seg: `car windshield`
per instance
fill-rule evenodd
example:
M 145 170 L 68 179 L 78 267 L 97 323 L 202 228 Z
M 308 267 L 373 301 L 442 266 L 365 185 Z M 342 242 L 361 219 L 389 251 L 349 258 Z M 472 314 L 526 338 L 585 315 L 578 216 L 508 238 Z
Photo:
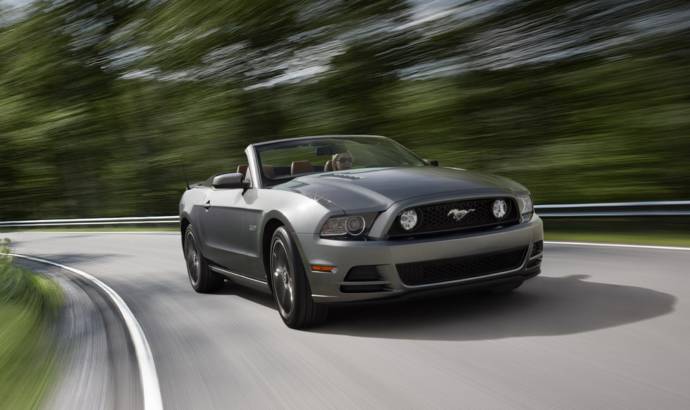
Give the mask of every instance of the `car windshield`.
M 256 150 L 261 167 L 263 177 L 265 185 L 272 185 L 283 182 L 300 175 L 356 169 L 380 167 L 417 167 L 426 165 L 424 161 L 398 143 L 383 137 L 319 137 L 257 145 Z

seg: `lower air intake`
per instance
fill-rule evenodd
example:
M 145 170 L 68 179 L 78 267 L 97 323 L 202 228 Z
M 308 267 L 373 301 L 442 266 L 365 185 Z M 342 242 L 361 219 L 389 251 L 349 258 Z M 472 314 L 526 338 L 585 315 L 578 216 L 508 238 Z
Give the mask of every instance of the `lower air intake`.
M 430 284 L 472 278 L 517 269 L 523 264 L 528 247 L 522 247 L 496 252 L 439 260 L 409 263 L 396 265 L 400 278 L 404 284 L 412 286 Z

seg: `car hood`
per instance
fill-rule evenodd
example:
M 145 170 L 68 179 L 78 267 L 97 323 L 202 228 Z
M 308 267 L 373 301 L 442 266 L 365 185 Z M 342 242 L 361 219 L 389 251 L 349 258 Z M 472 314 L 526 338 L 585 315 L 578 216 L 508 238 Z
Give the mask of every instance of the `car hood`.
M 298 177 L 286 183 L 273 187 L 299 193 L 319 201 L 330 207 L 336 207 L 346 211 L 378 211 L 386 209 L 396 202 L 412 199 L 416 197 L 425 198 L 456 194 L 460 195 L 507 194 L 528 191 L 522 185 L 503 177 L 453 168 L 429 167 L 381 168 L 372 168 L 331 172 Z

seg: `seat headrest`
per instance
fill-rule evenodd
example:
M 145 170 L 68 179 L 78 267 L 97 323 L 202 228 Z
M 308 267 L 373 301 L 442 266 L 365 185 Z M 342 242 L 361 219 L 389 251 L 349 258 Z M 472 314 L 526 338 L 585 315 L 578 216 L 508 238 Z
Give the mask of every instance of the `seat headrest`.
M 331 160 L 327 160 L 324 166 L 324 172 L 329 172 L 333 171 L 332 161 Z
M 307 160 L 302 160 L 300 161 L 293 161 L 291 165 L 291 175 L 314 172 L 313 171 L 313 167 L 309 161 Z
M 243 165 L 238 165 L 237 168 L 236 172 L 239 173 L 240 173 L 246 176 L 247 168 L 248 170 L 248 165 L 242 164 Z
M 273 178 L 274 174 L 274 170 L 273 166 L 269 165 L 262 165 L 262 170 L 264 175 L 270 178 Z

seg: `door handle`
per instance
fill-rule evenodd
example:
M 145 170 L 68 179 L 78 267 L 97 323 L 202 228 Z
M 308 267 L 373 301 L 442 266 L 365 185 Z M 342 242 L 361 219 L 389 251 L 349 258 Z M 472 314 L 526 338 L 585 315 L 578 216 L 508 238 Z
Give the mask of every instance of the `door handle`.
M 207 211 L 211 207 L 211 203 L 210 200 L 207 200 L 204 205 L 204 207 Z

